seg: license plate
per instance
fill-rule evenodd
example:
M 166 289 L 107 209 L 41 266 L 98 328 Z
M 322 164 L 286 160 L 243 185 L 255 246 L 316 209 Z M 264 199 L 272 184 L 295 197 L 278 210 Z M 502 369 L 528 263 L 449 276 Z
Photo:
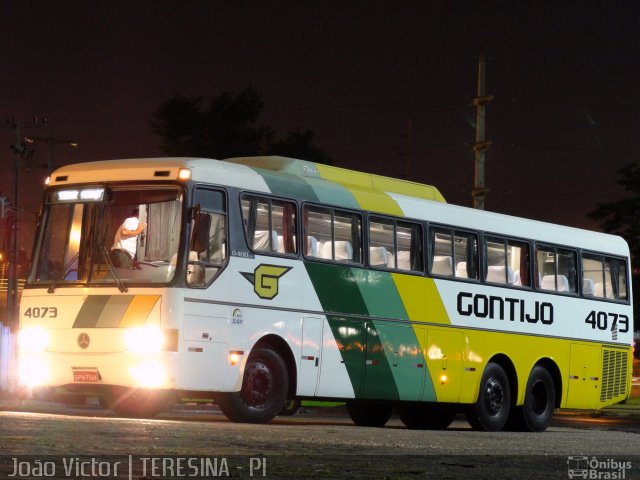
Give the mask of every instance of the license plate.
M 96 368 L 73 368 L 73 376 L 74 382 L 85 383 L 89 383 L 98 382 L 101 380 L 101 376 Z

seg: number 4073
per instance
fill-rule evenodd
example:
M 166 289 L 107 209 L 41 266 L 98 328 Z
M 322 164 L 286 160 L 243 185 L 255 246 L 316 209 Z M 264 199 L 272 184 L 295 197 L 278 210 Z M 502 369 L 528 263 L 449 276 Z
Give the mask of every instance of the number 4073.
M 617 328 L 620 333 L 624 333 L 629 331 L 629 317 L 623 314 L 610 313 L 601 311 L 591 311 L 585 320 L 585 323 L 590 324 L 593 329 L 605 330 L 609 329 L 614 330 Z

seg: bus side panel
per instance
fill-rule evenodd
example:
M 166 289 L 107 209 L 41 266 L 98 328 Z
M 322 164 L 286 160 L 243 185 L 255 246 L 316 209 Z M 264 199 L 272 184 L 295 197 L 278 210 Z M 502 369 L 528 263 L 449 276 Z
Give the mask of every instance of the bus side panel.
M 601 372 L 600 355 L 601 345 L 571 344 L 571 353 L 569 377 L 568 397 L 565 408 L 593 409 L 597 406 Z

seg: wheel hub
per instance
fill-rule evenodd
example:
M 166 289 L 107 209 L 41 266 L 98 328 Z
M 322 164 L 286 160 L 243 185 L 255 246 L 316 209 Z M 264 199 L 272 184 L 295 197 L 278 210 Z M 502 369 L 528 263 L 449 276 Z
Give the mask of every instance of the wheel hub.
M 243 389 L 243 395 L 247 404 L 251 406 L 258 407 L 263 405 L 268 401 L 272 387 L 272 376 L 270 371 L 265 364 L 252 364 L 247 367 L 246 380 Z
M 504 391 L 502 386 L 500 382 L 493 378 L 489 378 L 486 385 L 486 404 L 490 414 L 493 415 L 497 415 L 501 410 L 503 406 L 504 402 Z

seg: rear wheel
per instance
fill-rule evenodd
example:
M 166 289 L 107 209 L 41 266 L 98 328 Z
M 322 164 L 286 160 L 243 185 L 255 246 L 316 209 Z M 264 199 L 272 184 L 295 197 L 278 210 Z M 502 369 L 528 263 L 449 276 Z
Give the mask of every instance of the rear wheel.
M 508 429 L 520 431 L 541 432 L 547 429 L 551 421 L 555 406 L 555 385 L 551 376 L 547 369 L 537 364 L 532 370 L 528 379 L 526 388 L 524 405 L 513 410 L 509 418 L 508 425 Z
M 413 405 L 411 406 L 398 406 L 398 413 L 401 420 L 407 428 L 422 430 L 442 430 L 447 428 L 453 421 L 456 415 L 456 411 L 451 408 L 440 406 Z
M 244 373 L 242 386 L 240 392 L 226 393 L 218 397 L 218 404 L 223 413 L 232 421 L 246 423 L 267 423 L 277 416 L 285 403 L 288 389 L 288 375 L 286 366 L 279 354 L 269 348 L 258 348 L 251 353 L 247 362 Z
M 378 427 L 382 427 L 386 424 L 390 417 L 392 412 L 393 406 L 389 404 L 380 403 L 358 402 L 347 402 L 347 410 L 352 420 L 357 426 Z
M 170 410 L 175 402 L 174 394 L 168 391 L 148 389 L 131 389 L 98 397 L 101 407 L 114 410 L 119 416 L 133 418 L 152 418 L 161 413 Z
M 481 380 L 477 402 L 469 407 L 466 415 L 468 421 L 474 430 L 489 431 L 500 431 L 505 425 L 509 417 L 511 406 L 511 392 L 508 378 L 504 370 L 499 364 L 491 362 L 486 367 Z

